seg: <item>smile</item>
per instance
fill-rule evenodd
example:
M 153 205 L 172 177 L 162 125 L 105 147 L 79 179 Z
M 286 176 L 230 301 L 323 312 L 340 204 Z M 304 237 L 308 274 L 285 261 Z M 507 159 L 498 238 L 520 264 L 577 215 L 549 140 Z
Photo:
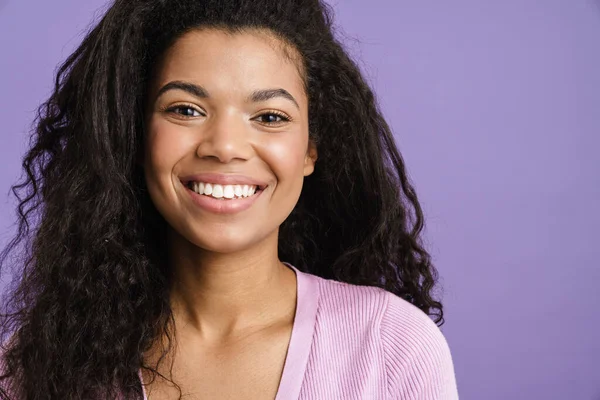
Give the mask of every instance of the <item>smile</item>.
M 187 187 L 191 190 L 200 195 L 209 196 L 213 198 L 226 200 L 246 198 L 255 195 L 256 192 L 262 189 L 256 185 L 237 184 L 233 185 L 224 185 L 206 182 L 196 182 L 192 181 L 187 183 Z
M 190 196 L 193 204 L 206 212 L 214 214 L 235 214 L 247 210 L 260 198 L 264 191 L 261 186 L 255 185 L 227 185 L 205 182 L 194 182 L 184 184 L 186 191 Z

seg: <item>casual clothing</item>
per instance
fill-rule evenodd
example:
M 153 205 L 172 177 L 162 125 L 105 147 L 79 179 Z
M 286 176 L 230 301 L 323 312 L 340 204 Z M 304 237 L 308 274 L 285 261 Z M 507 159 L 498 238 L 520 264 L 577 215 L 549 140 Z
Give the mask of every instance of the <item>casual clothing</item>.
M 353 285 L 326 279 L 300 271 L 292 265 L 287 264 L 297 275 L 297 308 L 288 351 L 276 400 L 458 400 L 458 395 L 453 363 L 449 347 L 440 329 L 425 313 L 404 299 L 377 287 Z

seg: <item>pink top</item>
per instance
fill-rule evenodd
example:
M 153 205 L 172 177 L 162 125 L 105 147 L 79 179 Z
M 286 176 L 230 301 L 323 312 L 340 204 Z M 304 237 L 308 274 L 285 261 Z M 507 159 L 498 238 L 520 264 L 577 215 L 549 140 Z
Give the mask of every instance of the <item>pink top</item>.
M 297 307 L 289 346 L 279 387 L 275 400 L 367 399 L 372 400 L 453 400 L 458 399 L 458 395 L 453 363 L 449 347 L 440 329 L 425 313 L 407 301 L 381 288 L 348 284 L 326 279 L 300 271 L 290 264 L 285 264 L 295 271 L 297 278 Z

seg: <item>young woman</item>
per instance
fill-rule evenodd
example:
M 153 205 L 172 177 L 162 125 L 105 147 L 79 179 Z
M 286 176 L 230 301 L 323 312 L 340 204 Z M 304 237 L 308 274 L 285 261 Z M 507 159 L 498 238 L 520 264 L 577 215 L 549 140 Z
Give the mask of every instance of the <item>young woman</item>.
M 2 256 L 4 266 L 15 248 L 25 253 L 3 316 L 4 355 L 0 381 L 0 398 L 31 399 L 445 399 L 458 398 L 450 349 L 436 323 L 443 324 L 442 304 L 432 297 L 437 274 L 419 240 L 424 217 L 391 133 L 365 80 L 333 35 L 331 10 L 319 0 L 117 0 L 58 71 L 54 93 L 41 109 L 31 147 L 24 158 L 25 180 L 12 188 L 19 198 L 20 230 Z

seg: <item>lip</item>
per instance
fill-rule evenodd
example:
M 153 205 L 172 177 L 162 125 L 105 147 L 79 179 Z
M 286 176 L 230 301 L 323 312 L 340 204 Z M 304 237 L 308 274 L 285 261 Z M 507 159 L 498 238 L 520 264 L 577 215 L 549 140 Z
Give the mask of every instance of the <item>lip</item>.
M 192 190 L 184 184 L 185 191 L 189 194 L 194 204 L 206 211 L 217 214 L 235 214 L 249 209 L 259 197 L 263 194 L 264 190 L 261 190 L 249 197 L 237 199 L 218 199 L 205 195 L 201 195 Z
M 253 185 L 258 186 L 259 189 L 264 190 L 268 185 L 267 183 L 261 180 L 247 176 L 241 175 L 209 173 L 202 173 L 180 177 L 181 182 L 187 187 L 188 183 L 192 181 L 197 182 L 201 182 L 225 185 Z

